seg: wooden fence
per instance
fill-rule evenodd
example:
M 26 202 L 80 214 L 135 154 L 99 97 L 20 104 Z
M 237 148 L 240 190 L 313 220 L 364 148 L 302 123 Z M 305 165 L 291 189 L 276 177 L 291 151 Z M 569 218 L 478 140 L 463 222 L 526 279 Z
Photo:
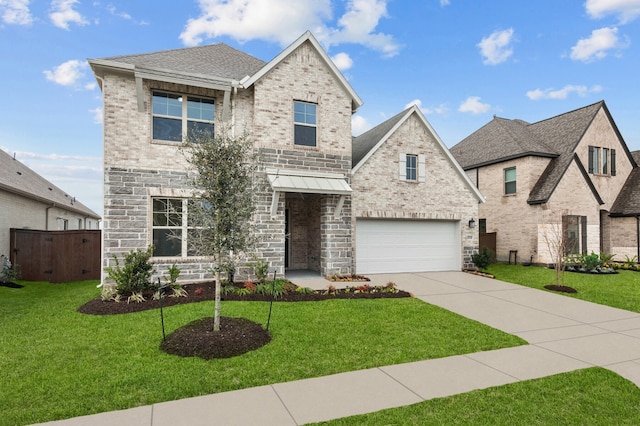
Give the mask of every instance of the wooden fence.
M 496 248 L 497 246 L 496 241 L 496 235 L 498 235 L 495 232 L 491 233 L 479 233 L 479 242 L 480 250 L 487 248 L 491 250 L 494 256 L 494 260 L 495 262 Z
M 16 229 L 11 228 L 10 233 L 10 259 L 13 264 L 19 265 L 21 273 L 21 279 L 31 281 L 46 281 L 57 283 L 84 280 L 101 279 L 101 230 L 93 230 L 41 231 L 37 230 Z

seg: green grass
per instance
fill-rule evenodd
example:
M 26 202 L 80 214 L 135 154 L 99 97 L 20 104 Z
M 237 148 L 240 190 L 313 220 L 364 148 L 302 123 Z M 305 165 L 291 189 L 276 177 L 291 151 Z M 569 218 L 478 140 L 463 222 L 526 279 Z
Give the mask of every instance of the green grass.
M 0 424 L 27 424 L 133 407 L 157 402 L 398 363 L 449 356 L 524 344 L 523 340 L 415 299 L 340 300 L 319 302 L 275 303 L 271 319 L 272 342 L 260 349 L 235 358 L 206 361 L 196 358 L 182 358 L 166 354 L 159 350 L 161 331 L 159 311 L 155 310 L 116 316 L 95 316 L 80 314 L 75 309 L 99 293 L 93 281 L 62 284 L 26 282 L 23 289 L 0 288 L 0 371 L 2 375 L 0 390 Z M 165 308 L 165 324 L 168 332 L 199 318 L 212 315 L 213 302 L 203 302 Z M 223 302 L 222 315 L 248 318 L 265 325 L 268 314 L 268 304 L 257 302 Z
M 369 414 L 350 417 L 322 423 L 331 426 L 348 425 L 528 425 L 637 425 L 640 418 L 640 389 L 630 382 L 610 371 L 599 368 L 590 368 L 534 380 L 526 381 L 423 402 L 405 407 L 385 410 Z
M 580 299 L 640 313 L 640 272 L 626 271 L 622 270 L 617 274 L 604 274 L 600 275 L 569 272 L 564 273 L 564 285 L 577 289 L 578 293 L 556 293 Z M 544 267 L 500 264 L 489 265 L 488 272 L 500 280 L 523 285 L 530 287 L 544 290 L 544 285 L 555 284 L 555 271 Z

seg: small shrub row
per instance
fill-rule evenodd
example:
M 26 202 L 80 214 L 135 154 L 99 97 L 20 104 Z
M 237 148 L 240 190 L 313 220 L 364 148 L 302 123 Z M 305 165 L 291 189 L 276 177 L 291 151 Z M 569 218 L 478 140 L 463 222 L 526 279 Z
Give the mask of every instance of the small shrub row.
M 566 256 L 565 261 L 566 266 L 565 271 L 572 272 L 604 274 L 616 273 L 615 269 L 614 269 L 612 260 L 615 255 L 602 252 L 597 254 L 592 251 L 590 254 L 585 254 Z

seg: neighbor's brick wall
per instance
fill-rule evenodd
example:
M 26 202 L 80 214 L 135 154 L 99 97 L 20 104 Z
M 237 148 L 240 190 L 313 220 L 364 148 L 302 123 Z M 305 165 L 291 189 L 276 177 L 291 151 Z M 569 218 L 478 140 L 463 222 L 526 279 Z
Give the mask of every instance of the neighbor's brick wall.
M 478 250 L 478 228 L 470 229 L 467 224 L 470 218 L 478 219 L 478 200 L 461 176 L 448 159 L 433 136 L 416 116 L 412 115 L 352 176 L 352 201 L 354 212 L 352 225 L 355 230 L 357 217 L 371 218 L 426 219 L 461 221 L 461 250 L 462 268 L 472 267 L 471 254 Z M 426 183 L 399 181 L 399 153 L 426 155 Z
M 632 165 L 624 150 L 602 108 L 594 119 L 591 125 L 585 133 L 576 151 L 586 170 L 588 170 L 588 146 L 593 146 L 612 149 L 616 149 L 616 176 L 588 174 L 592 181 L 598 192 L 605 203 L 599 208 L 609 211 L 624 184 L 632 169 Z M 599 154 L 602 156 L 602 149 Z M 602 157 L 599 162 L 602 164 Z
M 537 226 L 541 208 L 534 206 L 529 206 L 527 202 L 528 196 L 540 173 L 548 165 L 549 159 L 534 157 L 527 157 L 479 168 L 478 175 L 479 188 L 486 199 L 486 203 L 479 205 L 479 217 L 486 220 L 486 229 L 488 233 L 496 232 L 496 256 L 498 261 L 508 261 L 510 250 L 518 250 L 518 261 L 529 261 L 532 255 L 537 257 Z M 511 167 L 516 167 L 516 194 L 504 195 L 504 170 Z
M 634 217 L 624 217 L 622 218 L 610 218 L 611 226 L 611 237 L 612 245 L 610 251 L 611 254 L 615 254 L 615 260 L 623 261 L 627 258 L 638 257 L 638 219 Z

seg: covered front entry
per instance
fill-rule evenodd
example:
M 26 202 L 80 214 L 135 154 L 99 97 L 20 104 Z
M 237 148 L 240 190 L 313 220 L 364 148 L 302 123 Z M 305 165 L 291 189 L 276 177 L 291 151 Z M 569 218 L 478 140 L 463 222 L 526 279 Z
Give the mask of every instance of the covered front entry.
M 285 200 L 286 214 L 285 265 L 286 269 L 320 271 L 321 240 L 320 229 L 320 204 L 321 194 L 287 193 Z
M 459 221 L 427 220 L 356 219 L 356 270 L 358 274 L 434 271 L 457 271 L 461 269 L 461 255 L 460 226 Z
M 284 261 L 285 269 L 309 270 L 318 272 L 322 275 L 343 274 L 353 273 L 350 198 L 351 190 L 344 175 L 318 172 L 280 169 L 267 169 L 267 177 L 273 191 L 271 207 L 271 218 L 277 218 L 281 213 L 279 207 L 284 197 L 285 246 Z

